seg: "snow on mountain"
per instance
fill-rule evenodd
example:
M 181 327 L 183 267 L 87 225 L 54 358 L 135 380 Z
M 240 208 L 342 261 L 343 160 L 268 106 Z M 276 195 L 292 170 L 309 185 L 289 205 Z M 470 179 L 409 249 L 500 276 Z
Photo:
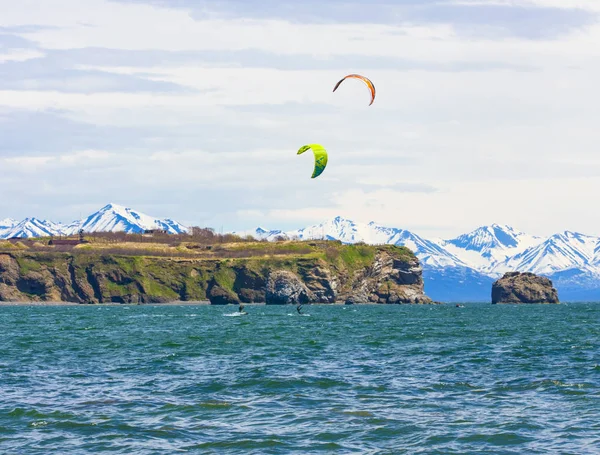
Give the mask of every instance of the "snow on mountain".
M 6 229 L 10 228 L 14 226 L 19 223 L 15 220 L 10 218 L 6 218 L 1 220 L 0 221 L 0 229 Z
M 5 238 L 5 236 L 11 228 L 15 226 L 18 222 L 17 221 L 10 218 L 6 218 L 2 220 L 0 220 L 0 239 Z
M 380 226 L 371 221 L 367 226 L 370 230 L 370 238 L 377 241 L 371 242 L 366 241 L 366 243 L 374 243 L 392 244 L 409 248 L 418 256 L 423 266 L 438 267 L 446 267 L 467 266 L 463 261 L 433 241 L 427 240 L 407 230 Z
M 593 270 L 599 238 L 569 231 L 565 232 L 553 235 L 539 245 L 531 247 L 520 253 L 507 259 L 493 268 L 493 272 L 500 273 L 515 270 L 545 275 L 576 268 L 582 270 Z
M 364 225 L 338 216 L 321 224 L 311 226 L 295 231 L 291 231 L 287 233 L 288 237 L 302 239 L 320 239 L 339 240 L 345 243 L 354 243 L 363 241 L 368 243 L 367 240 L 369 236 L 368 228 Z
M 359 223 L 341 217 L 337 217 L 321 223 L 293 231 L 267 230 L 260 228 L 250 234 L 262 239 L 272 240 L 278 236 L 302 239 L 326 239 L 339 240 L 345 243 L 365 242 L 371 244 L 392 244 L 407 247 L 414 251 L 424 267 L 436 268 L 457 267 L 462 268 L 466 267 L 490 277 L 495 277 L 509 270 L 529 271 L 542 274 L 549 274 L 577 267 L 583 270 L 600 272 L 600 238 L 571 232 L 557 234 L 547 239 L 525 233 L 506 225 L 493 224 L 489 226 L 481 226 L 473 231 L 449 240 L 429 240 L 407 230 L 381 226 L 373 222 L 367 224 Z
M 187 228 L 177 222 L 170 219 L 157 219 L 147 215 L 119 205 L 111 203 L 82 220 L 74 222 L 64 227 L 64 232 L 68 235 L 76 234 L 81 228 L 86 232 L 117 232 L 136 233 L 151 229 L 163 229 L 172 234 L 175 234 L 187 232 Z
M 335 239 L 346 243 L 393 244 L 409 247 L 420 260 L 424 269 L 425 291 L 433 298 L 439 300 L 449 300 L 488 301 L 489 290 L 493 281 L 507 271 L 531 272 L 551 277 L 563 299 L 570 300 L 600 300 L 600 238 L 568 231 L 544 238 L 527 234 L 505 225 L 481 226 L 473 231 L 449 240 L 423 238 L 416 234 L 403 229 L 384 227 L 371 222 L 367 224 L 354 222 L 339 216 L 323 223 L 292 231 L 270 231 L 260 228 L 251 234 L 256 237 L 272 240 L 279 236 L 304 239 Z
M 511 227 L 496 224 L 480 227 L 473 231 L 450 240 L 432 240 L 426 239 L 410 231 L 398 228 L 385 227 L 372 222 L 367 224 L 359 223 L 338 216 L 325 222 L 293 231 L 267 230 L 260 228 L 250 234 L 261 239 L 273 240 L 277 236 L 302 239 L 326 239 L 339 240 L 345 243 L 365 242 L 371 244 L 390 244 L 405 246 L 414 251 L 424 266 L 433 267 L 468 267 L 483 273 L 489 272 L 490 268 L 534 245 L 541 243 L 544 239 L 526 234 Z
M 568 231 L 556 234 L 546 239 L 524 233 L 509 226 L 495 224 L 480 227 L 470 232 L 449 240 L 424 238 L 408 230 L 382 226 L 373 222 L 365 223 L 357 222 L 338 216 L 322 223 L 291 231 L 259 229 L 238 234 L 251 235 L 259 239 L 274 240 L 279 237 L 291 239 L 326 239 L 337 240 L 347 243 L 390 244 L 405 246 L 414 251 L 428 274 L 429 286 L 444 292 L 450 292 L 446 289 L 457 276 L 482 290 L 489 284 L 486 280 L 498 277 L 505 272 L 517 270 L 555 277 L 564 286 L 580 289 L 583 282 L 590 290 L 596 286 L 600 293 L 600 238 Z M 81 228 L 86 232 L 122 232 L 135 233 L 150 229 L 164 229 L 170 233 L 187 233 L 187 228 L 174 220 L 155 218 L 134 210 L 115 204 L 109 204 L 84 219 L 65 225 L 35 218 L 28 218 L 20 222 L 8 218 L 0 221 L 0 238 L 23 237 L 33 237 L 76 234 Z
M 541 243 L 544 239 L 524 233 L 506 225 L 493 224 L 489 226 L 481 226 L 473 231 L 459 236 L 453 239 L 442 241 L 441 245 L 468 264 L 480 270 L 488 269 L 496 264 L 524 251 L 528 248 Z
M 174 220 L 154 218 L 150 216 L 116 204 L 108 204 L 103 208 L 84 219 L 65 225 L 35 218 L 27 218 L 20 222 L 10 219 L 0 220 L 0 238 L 5 239 L 15 237 L 37 237 L 61 235 L 73 235 L 78 233 L 81 228 L 86 232 L 121 232 L 135 233 L 150 229 L 163 229 L 172 234 L 183 233 L 187 232 L 187 228 Z
M 253 231 L 249 231 L 234 233 L 243 237 L 249 235 L 259 240 L 265 240 L 272 241 L 279 237 L 284 237 L 282 238 L 288 239 L 289 238 L 286 233 L 280 230 L 266 230 L 260 227 Z
M 401 229 L 384 227 L 372 222 L 368 223 L 359 223 L 338 216 L 323 223 L 292 231 L 283 232 L 278 230 L 269 231 L 259 228 L 251 234 L 260 239 L 272 240 L 279 236 L 291 239 L 299 239 L 303 240 L 316 239 L 338 240 L 344 243 L 351 243 L 364 242 L 370 244 L 391 244 L 407 247 L 416 253 L 423 265 L 434 267 L 461 266 L 467 266 L 461 260 L 435 243 L 425 239 L 409 231 Z
M 27 218 L 22 221 L 3 231 L 1 237 L 6 239 L 16 237 L 41 237 L 45 236 L 58 235 L 62 233 L 60 225 L 52 222 L 35 218 Z

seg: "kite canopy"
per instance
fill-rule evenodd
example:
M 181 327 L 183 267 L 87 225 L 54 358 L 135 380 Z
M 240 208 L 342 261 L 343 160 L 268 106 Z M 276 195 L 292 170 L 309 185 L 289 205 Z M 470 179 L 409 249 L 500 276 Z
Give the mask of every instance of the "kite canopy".
M 325 149 L 321 145 L 317 144 L 311 144 L 302 146 L 298 151 L 297 156 L 312 148 L 314 154 L 315 164 L 314 170 L 311 178 L 314 178 L 320 175 L 324 170 L 327 164 L 328 157 Z
M 372 104 L 375 98 L 375 88 L 373 83 L 367 78 L 363 76 L 356 74 L 350 74 L 341 79 L 335 86 L 333 90 L 334 93 L 336 90 L 344 80 L 350 78 L 354 78 L 358 79 L 362 81 L 366 84 L 370 91 L 371 95 L 371 102 L 368 104 L 370 105 Z

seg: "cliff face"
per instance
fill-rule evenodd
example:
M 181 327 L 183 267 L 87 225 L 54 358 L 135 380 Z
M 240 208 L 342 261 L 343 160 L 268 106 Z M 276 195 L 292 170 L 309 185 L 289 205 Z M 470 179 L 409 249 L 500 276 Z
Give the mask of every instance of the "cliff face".
M 352 289 L 346 296 L 345 300 L 347 304 L 366 302 L 381 303 L 432 303 L 431 299 L 423 294 L 423 286 L 422 269 L 416 257 L 408 260 L 400 260 L 388 251 L 379 251 L 372 264 L 362 270 L 357 271 L 352 282 Z
M 508 272 L 502 278 L 493 283 L 492 290 L 492 304 L 503 303 L 559 303 L 557 291 L 553 286 L 552 281 L 545 277 L 538 276 L 532 273 Z
M 150 303 L 209 300 L 213 304 L 233 304 L 259 302 L 270 304 L 303 303 L 432 303 L 424 294 L 420 265 L 415 256 L 404 248 L 386 246 L 381 247 L 338 245 L 331 246 L 310 244 L 314 247 L 308 253 L 283 256 L 238 258 L 188 259 L 82 253 L 48 253 L 14 252 L 0 253 L 0 301 L 16 302 L 39 301 L 59 301 L 85 303 Z

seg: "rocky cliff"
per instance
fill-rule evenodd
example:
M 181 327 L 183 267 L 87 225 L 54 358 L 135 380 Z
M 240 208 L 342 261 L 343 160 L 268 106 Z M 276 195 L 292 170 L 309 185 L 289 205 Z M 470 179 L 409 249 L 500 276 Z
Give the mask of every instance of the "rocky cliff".
M 416 257 L 407 248 L 391 246 L 343 245 L 338 242 L 313 242 L 300 245 L 287 242 L 285 246 L 286 254 L 279 254 L 269 244 L 270 252 L 261 251 L 262 245 L 245 245 L 242 253 L 238 247 L 221 247 L 220 254 L 200 258 L 154 257 L 147 255 L 101 254 L 88 246 L 86 250 L 67 252 L 52 252 L 12 251 L 0 252 L 0 301 L 13 302 L 44 301 L 90 303 L 149 303 L 210 300 L 211 304 L 233 304 L 259 302 L 270 304 L 317 303 L 432 303 L 423 293 L 422 270 Z
M 557 291 L 553 286 L 552 281 L 545 277 L 538 276 L 532 273 L 508 272 L 501 278 L 492 284 L 492 304 L 503 303 L 559 303 Z

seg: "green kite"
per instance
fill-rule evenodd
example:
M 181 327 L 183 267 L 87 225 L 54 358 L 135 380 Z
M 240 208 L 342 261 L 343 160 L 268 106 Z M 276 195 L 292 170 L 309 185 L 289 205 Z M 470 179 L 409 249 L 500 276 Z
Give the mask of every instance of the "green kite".
M 300 148 L 297 153 L 299 155 L 312 148 L 314 154 L 315 164 L 314 171 L 311 177 L 312 179 L 320 175 L 324 170 L 327 164 L 328 158 L 326 150 L 322 146 L 318 144 L 308 144 L 310 145 L 305 145 Z

